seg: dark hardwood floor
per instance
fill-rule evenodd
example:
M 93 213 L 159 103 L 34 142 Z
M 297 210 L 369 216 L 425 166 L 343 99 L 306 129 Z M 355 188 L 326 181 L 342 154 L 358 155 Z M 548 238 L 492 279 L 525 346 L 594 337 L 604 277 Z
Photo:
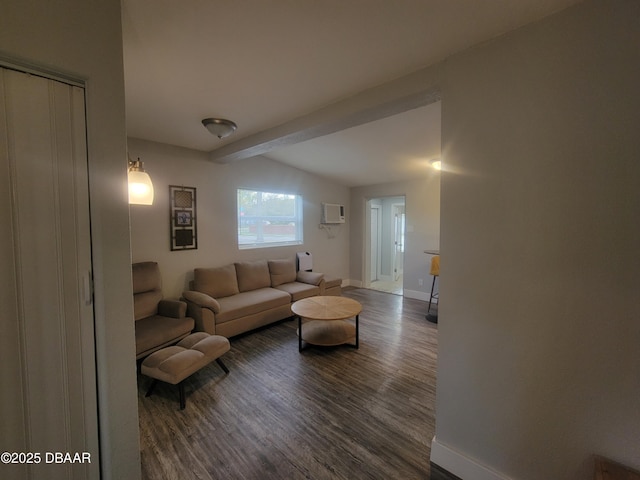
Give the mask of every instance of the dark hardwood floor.
M 185 380 L 186 410 L 179 410 L 177 387 L 159 382 L 152 397 L 144 397 L 151 380 L 139 374 L 138 383 L 142 471 L 144 479 L 333 479 L 430 479 L 430 444 L 435 430 L 434 419 L 437 349 L 437 326 L 425 320 L 426 302 L 372 290 L 346 289 L 344 294 L 364 304 L 360 319 L 360 347 L 309 347 L 299 354 L 296 333 L 297 322 L 288 320 L 231 340 L 231 350 L 222 357 L 230 372 L 227 376 L 215 362 Z

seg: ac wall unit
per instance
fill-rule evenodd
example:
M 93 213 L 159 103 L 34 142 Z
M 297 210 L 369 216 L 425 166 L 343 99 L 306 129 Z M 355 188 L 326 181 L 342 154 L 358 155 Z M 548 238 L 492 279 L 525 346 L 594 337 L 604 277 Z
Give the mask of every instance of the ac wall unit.
M 336 204 L 322 203 L 322 218 L 321 223 L 326 224 L 336 224 L 345 223 L 345 209 L 343 205 Z

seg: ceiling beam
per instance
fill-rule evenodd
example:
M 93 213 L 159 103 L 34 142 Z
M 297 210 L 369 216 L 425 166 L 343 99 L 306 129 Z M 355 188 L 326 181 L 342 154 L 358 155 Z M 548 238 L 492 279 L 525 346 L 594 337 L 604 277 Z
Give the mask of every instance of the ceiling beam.
M 223 146 L 210 152 L 210 160 L 217 163 L 227 163 L 264 154 L 271 150 L 294 144 L 401 113 L 433 103 L 440 100 L 440 92 L 438 87 L 439 65 L 434 65 L 387 83 L 364 91 L 358 94 L 272 128 L 248 136 Z

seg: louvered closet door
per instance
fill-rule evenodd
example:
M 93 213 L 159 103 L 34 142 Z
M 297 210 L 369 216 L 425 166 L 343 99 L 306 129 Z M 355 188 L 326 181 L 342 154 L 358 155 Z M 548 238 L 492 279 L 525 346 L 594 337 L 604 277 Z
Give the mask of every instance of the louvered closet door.
M 0 452 L 38 452 L 41 456 L 39 464 L 0 464 L 0 479 L 72 479 L 99 478 L 98 438 L 92 293 L 90 287 L 91 265 L 84 94 L 84 88 L 0 67 L 0 321 L 2 331 L 0 337 Z M 45 456 L 47 452 L 90 453 L 91 463 L 50 463 L 56 458 Z

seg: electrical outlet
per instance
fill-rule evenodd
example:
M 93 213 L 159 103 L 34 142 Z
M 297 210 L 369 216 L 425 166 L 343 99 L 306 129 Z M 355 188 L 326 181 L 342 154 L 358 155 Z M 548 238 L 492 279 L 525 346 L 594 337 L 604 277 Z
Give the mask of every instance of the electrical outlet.
M 423 279 L 418 279 L 418 284 L 419 286 L 423 286 Z

